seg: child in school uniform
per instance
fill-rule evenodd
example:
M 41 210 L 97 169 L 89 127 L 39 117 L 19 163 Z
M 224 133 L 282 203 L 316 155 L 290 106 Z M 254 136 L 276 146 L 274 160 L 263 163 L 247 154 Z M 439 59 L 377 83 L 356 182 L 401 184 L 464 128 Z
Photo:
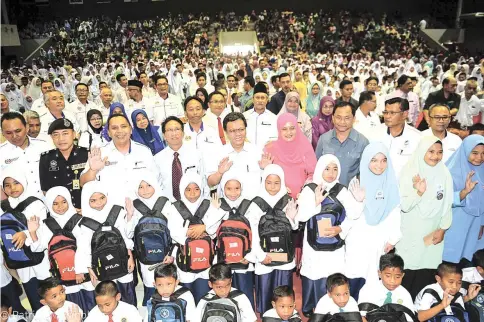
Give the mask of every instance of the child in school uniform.
M 186 288 L 179 285 L 177 270 L 177 267 L 172 263 L 170 264 L 164 264 L 156 268 L 154 274 L 154 285 L 157 295 L 152 295 L 159 297 L 165 301 L 169 301 L 175 292 L 179 292 L 181 293 L 177 298 L 186 301 L 185 317 L 184 321 L 191 322 L 196 321 L 195 313 L 196 307 L 192 293 Z M 152 319 L 151 315 L 152 299 L 150 298 L 147 303 L 147 310 L 148 312 L 143 322 L 150 322 Z M 186 291 L 182 293 L 181 289 Z
M 162 197 L 161 188 L 157 182 L 157 180 L 151 172 L 145 171 L 140 171 L 140 172 L 133 181 L 133 185 L 134 193 L 141 202 L 151 210 L 152 210 L 159 197 Z M 155 292 L 154 281 L 155 283 L 153 271 L 149 271 L 150 265 L 139 262 L 139 268 L 144 287 L 144 295 L 142 305 L 145 306 L 147 302 Z M 139 221 L 143 216 L 143 214 L 133 206 L 134 210 L 133 218 L 130 223 L 132 223 L 129 228 L 128 238 L 132 239 L 134 236 L 134 230 Z M 173 212 L 171 202 L 167 201 L 161 210 L 161 212 L 169 222 L 169 214 Z M 167 253 L 164 260 L 164 263 L 172 263 L 174 258 Z
M 276 319 L 283 321 L 301 321 L 300 317 L 296 309 L 295 297 L 295 293 L 293 289 L 287 285 L 283 285 L 275 288 L 273 293 L 272 300 L 272 306 L 273 308 L 267 311 L 263 315 L 263 321 L 267 318 Z
M 418 319 L 421 321 L 425 321 L 434 317 L 442 311 L 445 310 L 447 314 L 453 314 L 452 310 L 450 306 L 452 298 L 459 292 L 462 280 L 462 271 L 456 264 L 443 262 L 437 267 L 437 275 L 435 276 L 437 283 L 429 285 L 420 291 L 415 300 L 415 308 L 418 313 Z M 467 291 L 467 295 L 463 297 L 460 295 L 454 304 L 459 305 L 464 309 L 465 307 L 464 303 L 475 298 L 481 289 L 480 285 L 475 284 L 471 284 Z M 441 300 L 440 304 L 438 301 L 433 295 L 425 292 L 428 289 L 433 290 L 437 293 Z
M 117 286 L 118 284 L 112 281 L 102 281 L 96 286 L 95 291 L 96 306 L 90 311 L 84 322 L 141 322 L 142 318 L 136 306 L 121 301 L 121 295 Z
M 22 312 L 14 311 L 11 302 L 10 304 L 10 299 L 4 294 L 2 292 L 1 299 L 0 308 L 1 322 L 27 322 L 26 318 L 23 314 Z
M 39 282 L 39 295 L 41 298 L 41 302 L 44 306 L 36 312 L 32 322 L 43 322 L 48 321 L 59 322 L 63 322 L 67 321 L 66 315 L 74 313 L 78 315 L 78 321 L 80 322 L 83 312 L 78 305 L 66 300 L 65 287 L 56 279 L 51 277 L 43 281 Z
M 463 269 L 463 274 L 462 281 L 471 284 L 480 284 L 484 279 L 484 249 L 476 251 L 473 255 L 472 262 L 472 266 Z M 466 290 L 461 289 L 461 293 L 466 296 Z
M 190 172 L 183 175 L 179 185 L 181 200 L 174 203 L 171 212 L 168 216 L 168 225 L 173 241 L 177 244 L 172 253 L 176 258 L 180 258 L 181 246 L 179 245 L 184 245 L 188 238 L 199 238 L 208 234 L 213 240 L 215 233 L 207 231 L 207 227 L 211 227 L 217 222 L 217 216 L 210 215 L 210 212 L 217 211 L 217 209 L 211 206 L 209 200 L 203 198 L 203 190 L 202 179 L 199 174 Z M 209 268 L 199 272 L 192 272 L 185 268 L 182 269 L 175 259 L 174 262 L 178 269 L 180 284 L 188 288 L 192 292 L 196 304 L 210 289 L 208 283 L 208 278 Z M 185 220 L 180 212 L 185 206 L 190 215 L 194 217 L 198 210 L 199 214 L 205 210 L 207 211 L 200 220 L 204 223 L 191 225 L 189 220 Z M 210 260 L 207 255 L 206 260 Z
M 210 299 L 216 296 L 219 298 L 225 298 L 229 297 L 230 293 L 237 290 L 236 288 L 232 287 L 232 270 L 227 264 L 221 263 L 217 263 L 210 268 L 209 277 L 209 285 L 211 289 L 200 301 L 197 306 L 195 316 L 195 322 L 201 321 L 204 313 L 207 302 L 206 299 Z M 256 322 L 257 317 L 246 295 L 243 293 L 232 298 L 236 303 L 240 312 L 241 320 L 240 322 Z
M 20 301 L 20 286 L 15 278 L 11 276 L 4 263 L 3 254 L 0 254 L 0 279 L 1 291 L 2 297 L 5 297 L 13 311 L 22 314 L 27 312 Z
M 325 199 L 330 198 L 333 203 L 339 202 L 344 208 L 344 212 L 346 217 L 340 225 L 331 224 L 331 227 L 325 228 L 324 237 L 333 239 L 338 248 L 330 250 L 318 250 L 309 243 L 308 236 L 309 229 L 307 225 L 304 234 L 301 272 L 303 297 L 302 310 L 304 315 L 309 316 L 322 296 L 326 294 L 326 280 L 329 275 L 344 271 L 345 253 L 344 240 L 351 227 L 353 219 L 358 218 L 363 209 L 363 204 L 356 201 L 347 188 L 339 184 L 339 179 L 341 166 L 337 157 L 331 154 L 325 154 L 318 160 L 313 177 L 313 183 L 317 185 L 315 191 L 309 186 L 304 187 L 298 199 L 299 206 L 297 220 L 301 222 L 307 222 L 320 213 Z M 328 192 L 332 192 L 329 197 Z M 336 241 L 338 236 L 340 241 Z
M 366 283 L 360 291 L 358 303 L 370 303 L 379 306 L 386 304 L 393 303 L 402 305 L 415 312 L 414 304 L 410 294 L 401 284 L 404 274 L 404 261 L 399 255 L 392 253 L 382 255 L 380 259 L 379 270 L 380 281 L 377 281 Z M 411 317 L 407 315 L 407 321 L 414 321 Z M 366 311 L 362 311 L 362 315 L 366 316 Z
M 292 287 L 293 283 L 293 270 L 295 266 L 295 259 L 293 258 L 290 262 L 276 266 L 267 266 L 272 262 L 271 258 L 262 248 L 260 244 L 260 239 L 258 227 L 261 219 L 265 214 L 261 208 L 253 201 L 247 212 L 246 216 L 249 220 L 252 228 L 252 252 L 255 257 L 256 293 L 257 311 L 262 314 L 270 308 L 273 290 L 278 286 L 285 285 Z M 258 196 L 264 200 L 270 207 L 274 207 L 280 200 L 286 196 L 288 192 L 285 184 L 284 173 L 281 167 L 270 163 L 263 171 L 261 185 Z M 296 204 L 291 197 L 283 211 L 290 222 L 293 230 L 298 229 L 298 223 L 295 219 L 297 213 Z
M 317 304 L 314 313 L 319 314 L 332 314 L 348 312 L 360 312 L 356 301 L 350 294 L 350 288 L 349 279 L 341 273 L 337 273 L 329 276 L 326 283 L 327 294 L 322 297 Z
M 77 304 L 84 312 L 88 312 L 95 306 L 94 293 L 94 287 L 90 281 L 85 281 L 87 274 L 81 272 L 87 272 L 87 268 L 91 264 L 82 261 L 83 256 L 77 252 L 72 259 L 74 262 L 74 269 L 76 273 L 74 281 L 67 284 L 63 280 L 59 281 L 66 286 L 65 292 L 67 296 L 67 300 Z M 72 203 L 71 195 L 66 187 L 58 186 L 48 190 L 45 196 L 45 202 L 49 210 L 51 218 L 58 224 L 60 228 L 64 228 L 67 224 L 77 216 L 77 223 L 82 217 L 76 213 L 76 210 Z M 32 228 L 30 235 L 33 241 L 31 249 L 37 252 L 48 249 L 53 233 L 46 223 L 46 220 L 41 226 L 39 221 L 34 219 L 29 224 Z M 76 238 L 76 242 L 78 249 L 81 238 L 81 228 L 78 224 L 74 224 L 72 231 L 72 235 Z
M 2 202 L 2 212 L 6 212 L 10 206 L 13 210 L 22 202 L 26 200 L 29 196 L 27 193 L 28 180 L 22 170 L 14 166 L 8 166 L 2 173 L 2 187 L 5 193 L 8 198 Z M 33 311 L 37 311 L 42 305 L 37 290 L 39 286 L 39 282 L 50 277 L 49 266 L 49 261 L 46 253 L 44 251 L 44 256 L 42 260 L 39 264 L 33 266 L 17 269 L 17 273 L 19 277 Z M 28 221 L 37 216 L 41 221 L 47 218 L 47 209 L 41 200 L 36 200 L 26 207 L 23 213 Z M 28 230 L 14 234 L 12 240 L 17 248 L 24 246 L 30 246 L 32 243 Z M 9 204 L 8 208 L 5 203 Z
M 114 227 L 118 229 L 124 241 L 129 255 L 128 264 L 128 273 L 115 280 L 120 290 L 122 300 L 133 305 L 137 305 L 135 289 L 133 278 L 134 261 L 131 251 L 133 247 L 133 241 L 127 237 L 128 232 L 132 227 L 131 221 L 133 214 L 133 208 L 127 201 L 126 210 L 121 209 L 115 223 Z M 93 219 L 101 224 L 106 221 L 111 210 L 115 205 L 108 193 L 108 188 L 99 181 L 87 182 L 83 187 L 81 205 L 82 205 L 83 217 Z M 93 269 L 91 261 L 91 242 L 94 231 L 81 222 L 81 236 L 78 251 L 81 257 L 82 262 L 89 265 L 87 269 L 93 285 L 97 284 L 98 278 Z

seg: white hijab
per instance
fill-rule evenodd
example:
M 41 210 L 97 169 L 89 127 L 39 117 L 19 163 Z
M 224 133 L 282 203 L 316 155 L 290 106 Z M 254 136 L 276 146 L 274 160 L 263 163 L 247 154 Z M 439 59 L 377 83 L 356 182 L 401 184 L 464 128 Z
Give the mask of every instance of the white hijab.
M 50 212 L 50 216 L 54 218 L 61 227 L 64 227 L 67 222 L 72 216 L 76 214 L 76 210 L 74 206 L 73 206 L 71 194 L 67 188 L 63 186 L 57 186 L 48 190 L 45 196 L 45 202 Z M 68 204 L 68 208 L 66 212 L 61 215 L 56 213 L 53 208 L 53 201 L 59 196 L 65 198 Z
M 156 179 L 152 173 L 146 170 L 147 171 L 141 171 L 137 174 L 135 179 L 133 179 L 133 186 L 134 192 L 138 199 L 151 209 L 152 209 L 158 198 L 162 196 L 161 192 L 161 188 L 158 183 Z M 140 185 L 142 181 L 144 181 L 154 188 L 154 193 L 150 198 L 146 199 L 142 197 L 138 194 L 138 190 Z
M 189 172 L 183 175 L 181 179 L 179 187 L 180 191 L 180 195 L 181 199 L 191 213 L 193 216 L 199 207 L 203 199 L 202 196 L 203 196 L 202 183 L 202 179 L 200 175 L 196 173 Z M 199 198 L 193 203 L 188 200 L 185 196 L 185 190 L 190 183 L 195 183 L 200 189 L 201 194 Z
M 278 165 L 274 164 L 269 164 L 263 171 L 261 184 L 258 196 L 265 200 L 273 208 L 281 198 L 288 193 L 286 188 L 284 172 L 282 168 Z M 265 187 L 265 181 L 269 175 L 276 175 L 280 178 L 281 182 L 281 189 L 277 194 L 273 196 L 268 193 Z
M 243 181 L 237 173 L 234 170 L 230 171 L 230 170 L 223 174 L 220 184 L 221 191 L 220 195 L 224 198 L 228 205 L 232 208 L 238 208 L 240 204 L 244 199 L 244 188 Z M 235 200 L 233 201 L 228 198 L 225 194 L 224 190 L 227 183 L 227 182 L 231 180 L 234 180 L 239 182 L 241 186 L 241 193 L 239 197 Z
M 87 183 L 83 186 L 81 198 L 81 202 L 82 212 L 83 217 L 91 218 L 101 223 L 105 222 L 109 213 L 113 206 L 113 204 L 109 197 L 108 188 L 104 184 L 99 181 L 92 181 Z M 105 205 L 102 210 L 98 211 L 90 206 L 89 201 L 91 197 L 95 193 L 100 193 L 105 195 L 107 199 L 107 203 Z
M 318 185 L 323 184 L 326 188 L 328 192 L 337 182 L 338 184 L 341 172 L 341 166 L 339 160 L 335 155 L 330 154 L 326 154 L 321 156 L 316 165 L 313 176 L 313 182 Z M 338 173 L 336 178 L 333 182 L 329 183 L 324 180 L 322 176 L 325 169 L 331 163 L 335 163 L 338 169 Z
M 2 171 L 1 181 L 2 185 L 2 190 L 4 185 L 4 180 L 9 177 L 15 180 L 20 183 L 23 187 L 23 192 L 18 198 L 8 197 L 9 205 L 13 208 L 17 207 L 18 204 L 23 201 L 29 197 L 27 193 L 28 182 L 24 172 L 19 168 L 15 166 L 10 166 Z

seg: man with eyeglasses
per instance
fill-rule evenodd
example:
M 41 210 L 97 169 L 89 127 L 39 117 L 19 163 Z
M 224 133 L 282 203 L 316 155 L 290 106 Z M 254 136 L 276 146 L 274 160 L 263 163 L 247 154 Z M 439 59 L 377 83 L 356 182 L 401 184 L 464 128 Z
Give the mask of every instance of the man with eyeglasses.
M 44 103 L 44 99 L 43 97 L 46 93 L 54 90 L 54 86 L 52 82 L 48 80 L 45 80 L 41 82 L 41 91 L 42 95 L 32 103 L 31 110 L 35 111 L 40 114 L 38 115 L 45 113 L 46 111 L 46 107 Z M 65 101 L 65 105 L 67 105 L 67 101 Z
M 186 121 L 184 114 L 183 106 L 181 100 L 179 96 L 173 94 L 169 94 L 169 85 L 167 77 L 163 76 L 159 76 L 155 81 L 157 94 L 151 98 L 153 108 L 154 118 L 154 125 L 161 125 L 163 121 L 167 118 L 171 116 L 175 116 L 179 118 L 184 122 Z
M 450 108 L 443 104 L 434 104 L 429 108 L 430 128 L 421 132 L 422 136 L 429 136 L 433 135 L 440 139 L 442 143 L 443 147 L 443 162 L 445 163 L 448 159 L 458 148 L 462 144 L 462 139 L 457 135 L 448 131 L 447 130 L 451 120 Z
M 359 101 L 359 107 L 356 111 L 355 117 L 355 121 L 353 125 L 353 128 L 361 133 L 368 139 L 376 138 L 377 131 L 381 124 L 379 116 L 375 112 L 377 105 L 377 99 L 374 91 L 365 91 L 360 94 Z
M 222 93 L 218 91 L 214 91 L 209 95 L 208 100 L 208 104 L 209 108 L 206 112 L 203 120 L 204 125 L 208 126 L 214 129 L 218 134 L 221 141 L 224 146 L 227 142 L 227 138 L 223 128 L 223 121 L 226 116 L 226 102 L 225 98 Z
M 412 91 L 414 86 L 412 79 L 408 75 L 403 75 L 398 78 L 397 83 L 397 89 L 386 98 L 387 99 L 395 97 L 400 97 L 408 100 L 409 103 L 408 120 L 412 125 L 415 125 L 420 111 L 420 101 L 418 95 Z
M 75 92 L 77 99 L 73 102 L 66 106 L 66 110 L 74 115 L 79 126 L 80 132 L 87 131 L 88 127 L 87 116 L 87 112 L 92 109 L 98 109 L 98 106 L 92 102 L 88 101 L 89 92 L 89 88 L 86 84 L 82 83 L 78 83 L 75 87 Z
M 382 126 L 379 132 L 378 140 L 385 144 L 389 150 L 396 176 L 398 177 L 402 169 L 416 149 L 421 137 L 421 132 L 405 122 L 408 118 L 409 106 L 408 100 L 399 97 L 395 97 L 385 101 L 385 108 L 383 112 L 385 126 Z
M 469 127 L 478 122 L 474 120 L 474 117 L 478 116 L 484 109 L 483 103 L 481 101 L 476 95 L 478 86 L 477 81 L 473 79 L 469 79 L 466 83 L 464 91 L 461 95 L 461 104 L 458 112 L 455 118 L 462 128 Z

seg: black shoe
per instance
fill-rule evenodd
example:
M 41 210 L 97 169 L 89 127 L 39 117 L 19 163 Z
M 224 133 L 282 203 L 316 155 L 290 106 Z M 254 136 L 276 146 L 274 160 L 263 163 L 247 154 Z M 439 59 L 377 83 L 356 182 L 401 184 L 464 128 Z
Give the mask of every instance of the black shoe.
M 306 318 L 310 318 L 313 313 L 314 312 L 310 311 L 308 312 L 303 312 L 303 314 Z

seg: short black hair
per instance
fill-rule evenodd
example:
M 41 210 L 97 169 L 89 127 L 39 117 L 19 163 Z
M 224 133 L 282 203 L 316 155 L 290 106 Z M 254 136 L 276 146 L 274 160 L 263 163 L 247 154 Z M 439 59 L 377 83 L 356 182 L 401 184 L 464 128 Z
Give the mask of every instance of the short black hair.
M 281 76 L 277 75 L 273 75 L 272 77 L 271 75 L 270 81 L 271 79 L 271 83 L 273 83 L 277 81 L 277 79 Z
M 403 273 L 404 267 L 404 261 L 402 257 L 394 253 L 389 253 L 382 255 L 380 258 L 379 266 L 379 270 L 382 271 L 386 269 L 387 268 L 399 268 Z
M 407 99 L 399 97 L 393 97 L 395 98 L 391 98 L 385 101 L 385 105 L 401 104 L 400 105 L 400 111 L 408 111 L 409 109 L 409 102 Z
M 100 87 L 102 84 L 108 85 L 107 82 L 103 81 L 99 82 L 98 86 Z
M 149 75 L 144 71 L 141 71 L 138 76 L 139 79 L 143 73 L 144 74 L 147 76 Z
M 227 81 L 229 78 L 233 78 L 235 79 L 237 78 L 233 75 L 231 74 L 227 76 L 226 79 Z
M 443 79 L 442 84 L 443 86 L 449 84 L 452 78 L 453 79 L 455 78 L 453 77 L 447 77 Z
M 367 85 L 370 81 L 375 80 L 378 86 L 379 81 L 377 77 L 372 76 L 368 78 L 365 80 L 365 85 Z
M 399 87 L 403 85 L 407 82 L 410 77 L 404 74 L 405 75 L 401 75 L 397 80 L 397 86 L 399 86 Z
M 373 91 L 364 91 L 360 93 L 359 100 L 359 106 L 360 106 L 364 103 L 372 100 L 373 96 L 375 96 L 375 92 Z
M 162 131 L 163 135 L 166 131 L 166 127 L 167 123 L 171 121 L 175 121 L 179 123 L 181 127 L 182 133 L 184 130 L 184 125 L 183 123 L 178 117 L 174 116 L 169 116 L 163 121 L 161 125 L 162 129 Z
M 120 117 L 124 118 L 126 120 L 130 127 L 131 127 L 131 124 L 128 119 L 124 114 L 112 114 L 108 119 L 106 123 L 108 128 L 108 131 L 110 126 L 110 121 L 115 118 Z
M 89 91 L 89 88 L 87 84 L 80 82 L 77 84 L 76 83 L 75 90 L 76 92 L 78 88 L 80 86 L 85 86 Z
M 469 135 L 473 134 L 476 131 L 484 131 L 484 124 L 481 123 L 477 123 L 475 124 L 470 127 L 469 128 Z
M 125 74 L 121 73 L 122 74 L 118 74 L 116 77 L 116 79 L 119 83 L 122 77 L 126 77 Z
M 347 85 L 351 85 L 354 83 L 349 80 L 344 80 L 340 82 L 339 87 L 341 89 L 342 89 Z
M 336 273 L 329 276 L 328 277 L 326 281 L 326 288 L 328 292 L 331 292 L 334 288 L 338 286 L 347 285 L 349 286 L 349 279 L 344 275 L 340 273 Z
M 217 263 L 210 268 L 209 273 L 209 280 L 212 284 L 213 283 L 217 281 L 228 279 L 232 279 L 232 270 L 229 265 L 228 265 L 224 263 Z
M 242 113 L 238 112 L 230 112 L 230 113 L 226 115 L 223 121 L 223 127 L 224 131 L 227 131 L 227 125 L 229 122 L 233 122 L 238 120 L 242 120 L 244 124 L 244 125 L 247 129 L 247 121 L 245 117 Z
M 442 278 L 446 275 L 451 274 L 458 274 L 462 276 L 463 274 L 462 269 L 456 264 L 455 263 L 443 262 L 437 267 L 437 275 L 441 278 Z
M 236 76 L 243 77 L 244 77 L 245 73 L 244 75 L 244 71 L 239 69 L 239 70 L 236 71 Z
M 39 281 L 39 286 L 37 290 L 38 294 L 39 295 L 41 299 L 45 299 L 45 296 L 47 292 L 51 289 L 56 287 L 62 285 L 59 279 L 52 277 L 47 278 L 47 279 Z
M 169 83 L 168 80 L 168 78 L 166 76 L 162 75 L 158 76 L 157 76 L 155 80 L 155 85 L 157 84 L 160 79 L 164 79 L 167 83 Z
M 108 280 L 100 282 L 94 289 L 95 297 L 102 296 L 106 296 L 115 297 L 119 292 L 117 285 L 114 281 Z
M 291 286 L 286 285 L 282 285 L 277 287 L 276 287 L 273 292 L 272 299 L 273 302 L 277 302 L 278 299 L 284 297 L 291 297 L 294 301 L 295 299 L 295 293 Z
M 334 115 L 337 109 L 340 108 L 348 107 L 348 105 L 351 109 L 353 117 L 354 116 L 356 115 L 356 108 L 351 102 L 341 101 L 337 101 L 334 107 L 333 111 L 333 115 Z
M 47 79 L 43 80 L 42 78 L 41 85 L 40 84 L 41 88 L 44 83 L 49 83 L 53 86 L 54 86 L 53 82 L 50 80 Z
M 186 111 L 187 105 L 190 101 L 194 100 L 200 103 L 203 110 L 204 104 L 204 103 L 199 97 L 194 95 L 195 96 L 188 96 L 184 101 L 184 111 Z
M 246 76 L 244 79 L 244 83 L 248 83 L 252 88 L 255 86 L 255 82 L 254 77 L 250 76 Z
M 204 72 L 201 72 L 197 73 L 196 77 L 196 81 L 198 81 L 202 76 L 206 81 L 207 77 L 206 74 Z
M 221 95 L 223 98 L 224 96 L 221 92 L 217 91 L 213 91 L 215 92 L 210 93 L 208 97 L 208 101 L 210 102 L 213 96 L 217 95 Z
M 484 249 L 479 249 L 481 250 L 478 250 L 474 253 L 472 258 L 472 262 L 475 267 L 482 267 L 480 268 L 484 269 Z
M 13 112 L 6 112 L 8 113 L 4 113 L 1 117 L 0 124 L 4 125 L 3 124 L 4 121 L 9 120 L 19 119 L 24 126 L 28 125 L 23 115 L 19 113 Z
M 279 79 L 282 79 L 284 77 L 290 77 L 290 78 L 292 77 L 288 74 L 290 73 L 283 72 L 285 73 L 282 73 L 279 75 Z
M 177 268 L 172 262 L 171 264 L 164 264 L 160 266 L 159 266 L 155 269 L 154 276 L 155 280 L 158 278 L 162 278 L 171 277 L 175 279 L 176 280 L 178 279 Z
M 1 297 L 1 308 L 4 309 L 8 310 L 9 309 L 12 307 L 11 303 L 8 297 L 2 294 Z

